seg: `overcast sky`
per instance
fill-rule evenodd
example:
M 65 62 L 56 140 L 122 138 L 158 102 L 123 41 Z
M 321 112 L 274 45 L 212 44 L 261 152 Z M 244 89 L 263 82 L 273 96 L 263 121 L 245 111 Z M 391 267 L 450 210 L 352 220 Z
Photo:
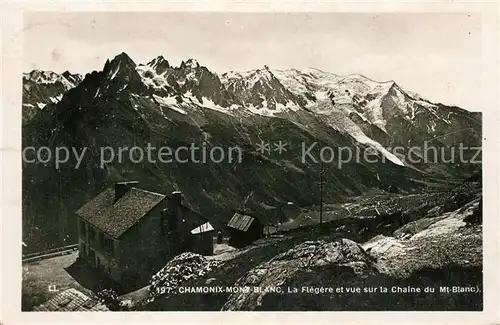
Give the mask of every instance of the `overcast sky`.
M 378 81 L 394 80 L 404 88 L 419 93 L 430 100 L 457 105 L 469 110 L 482 110 L 481 93 L 481 24 L 479 15 L 471 14 L 390 13 L 386 14 L 340 13 L 321 14 L 285 13 L 92 13 L 44 13 L 28 13 L 25 18 L 23 63 L 25 71 L 43 69 L 61 72 L 68 70 L 81 73 L 102 69 L 106 59 L 124 51 L 137 63 L 145 63 L 162 54 L 172 65 L 179 65 L 182 60 L 194 58 L 214 72 L 260 68 L 266 65 L 279 69 L 313 67 L 339 74 L 359 73 Z

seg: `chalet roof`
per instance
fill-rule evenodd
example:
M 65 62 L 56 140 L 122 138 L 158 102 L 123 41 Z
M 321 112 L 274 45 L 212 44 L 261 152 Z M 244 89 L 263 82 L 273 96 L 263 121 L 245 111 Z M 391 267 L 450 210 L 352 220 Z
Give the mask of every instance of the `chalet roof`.
M 257 220 L 256 218 L 242 213 L 240 212 L 236 212 L 230 220 L 227 225 L 229 227 L 239 230 L 243 231 L 247 231 L 255 220 Z
M 90 298 L 81 292 L 73 288 L 70 288 L 58 294 L 43 304 L 38 306 L 34 307 L 33 311 L 110 311 L 107 307 L 96 300 Z
M 111 187 L 102 192 L 79 209 L 76 214 L 88 222 L 95 227 L 103 231 L 114 238 L 118 238 L 139 221 L 143 217 L 163 200 L 167 197 L 165 195 L 151 192 L 133 187 L 115 202 L 115 189 Z

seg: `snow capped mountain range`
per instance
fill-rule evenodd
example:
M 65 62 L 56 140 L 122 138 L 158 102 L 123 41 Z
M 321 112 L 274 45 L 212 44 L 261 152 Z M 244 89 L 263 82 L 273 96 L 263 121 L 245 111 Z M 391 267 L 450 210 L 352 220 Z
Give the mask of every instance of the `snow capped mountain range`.
M 391 99 L 393 103 L 409 121 L 413 119 L 418 108 L 434 109 L 438 106 L 419 97 L 415 98 L 392 81 L 386 82 L 377 82 L 361 75 L 340 76 L 312 68 L 301 70 L 276 70 L 267 68 L 238 72 L 232 71 L 218 75 L 211 72 L 193 59 L 181 63 L 180 67 L 171 67 L 165 59 L 161 56 L 146 64 L 139 64 L 136 68 L 146 86 L 154 90 L 157 96 L 165 97 L 164 101 L 204 105 L 204 102 L 214 102 L 217 110 L 230 112 L 237 110 L 265 116 L 274 116 L 284 112 L 304 109 L 324 114 L 336 109 L 343 111 L 348 115 L 354 112 L 360 118 L 373 124 L 385 131 L 386 122 L 383 115 L 382 102 Z M 226 98 L 219 98 L 223 92 Z M 207 94 L 207 88 L 212 88 Z M 208 106 L 214 109 L 214 104 Z
M 34 70 L 29 73 L 23 74 L 23 79 L 27 81 L 31 81 L 38 84 L 54 84 L 58 82 L 62 83 L 65 87 L 67 91 L 68 90 L 74 87 L 83 80 L 82 76 L 78 74 L 72 74 L 68 71 L 63 72 L 61 75 L 51 71 Z
M 68 71 L 66 71 L 60 74 L 50 71 L 34 70 L 23 74 L 23 123 L 25 123 L 29 120 L 48 104 L 54 104 L 60 101 L 64 93 L 78 85 L 84 78 L 78 74 L 73 74 Z
M 342 76 L 312 68 L 300 70 L 273 70 L 266 66 L 262 69 L 238 72 L 232 71 L 218 75 L 210 71 L 193 59 L 189 59 L 178 67 L 172 67 L 164 57 L 160 56 L 145 64 L 136 64 L 124 53 L 112 60 L 117 63 L 110 76 L 111 81 L 120 70 L 127 70 L 121 66 L 122 59 L 139 74 L 144 85 L 165 102 L 180 104 L 184 103 L 202 105 L 222 111 L 244 110 L 248 113 L 269 116 L 274 116 L 289 110 L 296 111 L 300 109 L 311 110 L 319 114 L 326 114 L 337 108 L 348 114 L 354 113 L 364 121 L 368 121 L 385 131 L 386 122 L 383 117 L 382 102 L 392 96 L 392 100 L 409 121 L 415 118 L 415 109 L 422 107 L 432 110 L 436 105 L 410 92 L 405 92 L 393 81 L 377 82 L 361 75 Z M 59 74 L 49 71 L 35 70 L 23 76 L 25 95 L 30 93 L 34 85 L 44 85 L 46 90 L 55 85 L 61 85 L 57 94 L 53 94 L 35 103 L 25 100 L 24 104 L 28 106 L 34 105 L 41 109 L 49 103 L 57 103 L 63 93 L 79 84 L 84 77 L 66 72 Z

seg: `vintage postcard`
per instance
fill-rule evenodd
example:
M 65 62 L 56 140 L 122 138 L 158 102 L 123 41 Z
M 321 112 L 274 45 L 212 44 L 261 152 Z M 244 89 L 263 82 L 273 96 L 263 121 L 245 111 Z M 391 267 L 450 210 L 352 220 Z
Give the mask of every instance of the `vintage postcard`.
M 498 202 L 498 7 L 496 3 L 468 4 L 287 4 L 214 4 L 146 3 L 69 4 L 5 4 L 3 32 L 12 36 L 3 38 L 2 202 L 3 306 L 12 305 L 13 310 L 3 310 L 5 324 L 61 321 L 76 311 L 81 322 L 118 317 L 123 321 L 139 312 L 144 317 L 195 317 L 204 324 L 209 314 L 214 323 L 239 323 L 255 314 L 259 322 L 270 322 L 262 312 L 277 312 L 275 321 L 336 320 L 342 323 L 355 322 L 356 313 L 375 312 L 387 321 L 430 323 L 452 320 L 481 324 L 498 322 Z

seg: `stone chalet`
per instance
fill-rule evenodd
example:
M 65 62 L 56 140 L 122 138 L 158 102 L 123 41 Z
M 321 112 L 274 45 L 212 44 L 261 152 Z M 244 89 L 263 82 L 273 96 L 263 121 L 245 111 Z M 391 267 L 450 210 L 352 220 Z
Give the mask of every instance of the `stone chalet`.
M 79 258 L 90 266 L 100 271 L 119 284 L 131 285 L 145 282 L 170 259 L 174 256 L 186 251 L 207 255 L 213 255 L 213 245 L 214 228 L 207 219 L 182 204 L 182 197 L 180 192 L 174 192 L 171 197 L 161 194 L 148 191 L 134 187 L 138 182 L 120 182 L 102 192 L 79 209 L 76 213 L 78 221 L 78 232 Z

